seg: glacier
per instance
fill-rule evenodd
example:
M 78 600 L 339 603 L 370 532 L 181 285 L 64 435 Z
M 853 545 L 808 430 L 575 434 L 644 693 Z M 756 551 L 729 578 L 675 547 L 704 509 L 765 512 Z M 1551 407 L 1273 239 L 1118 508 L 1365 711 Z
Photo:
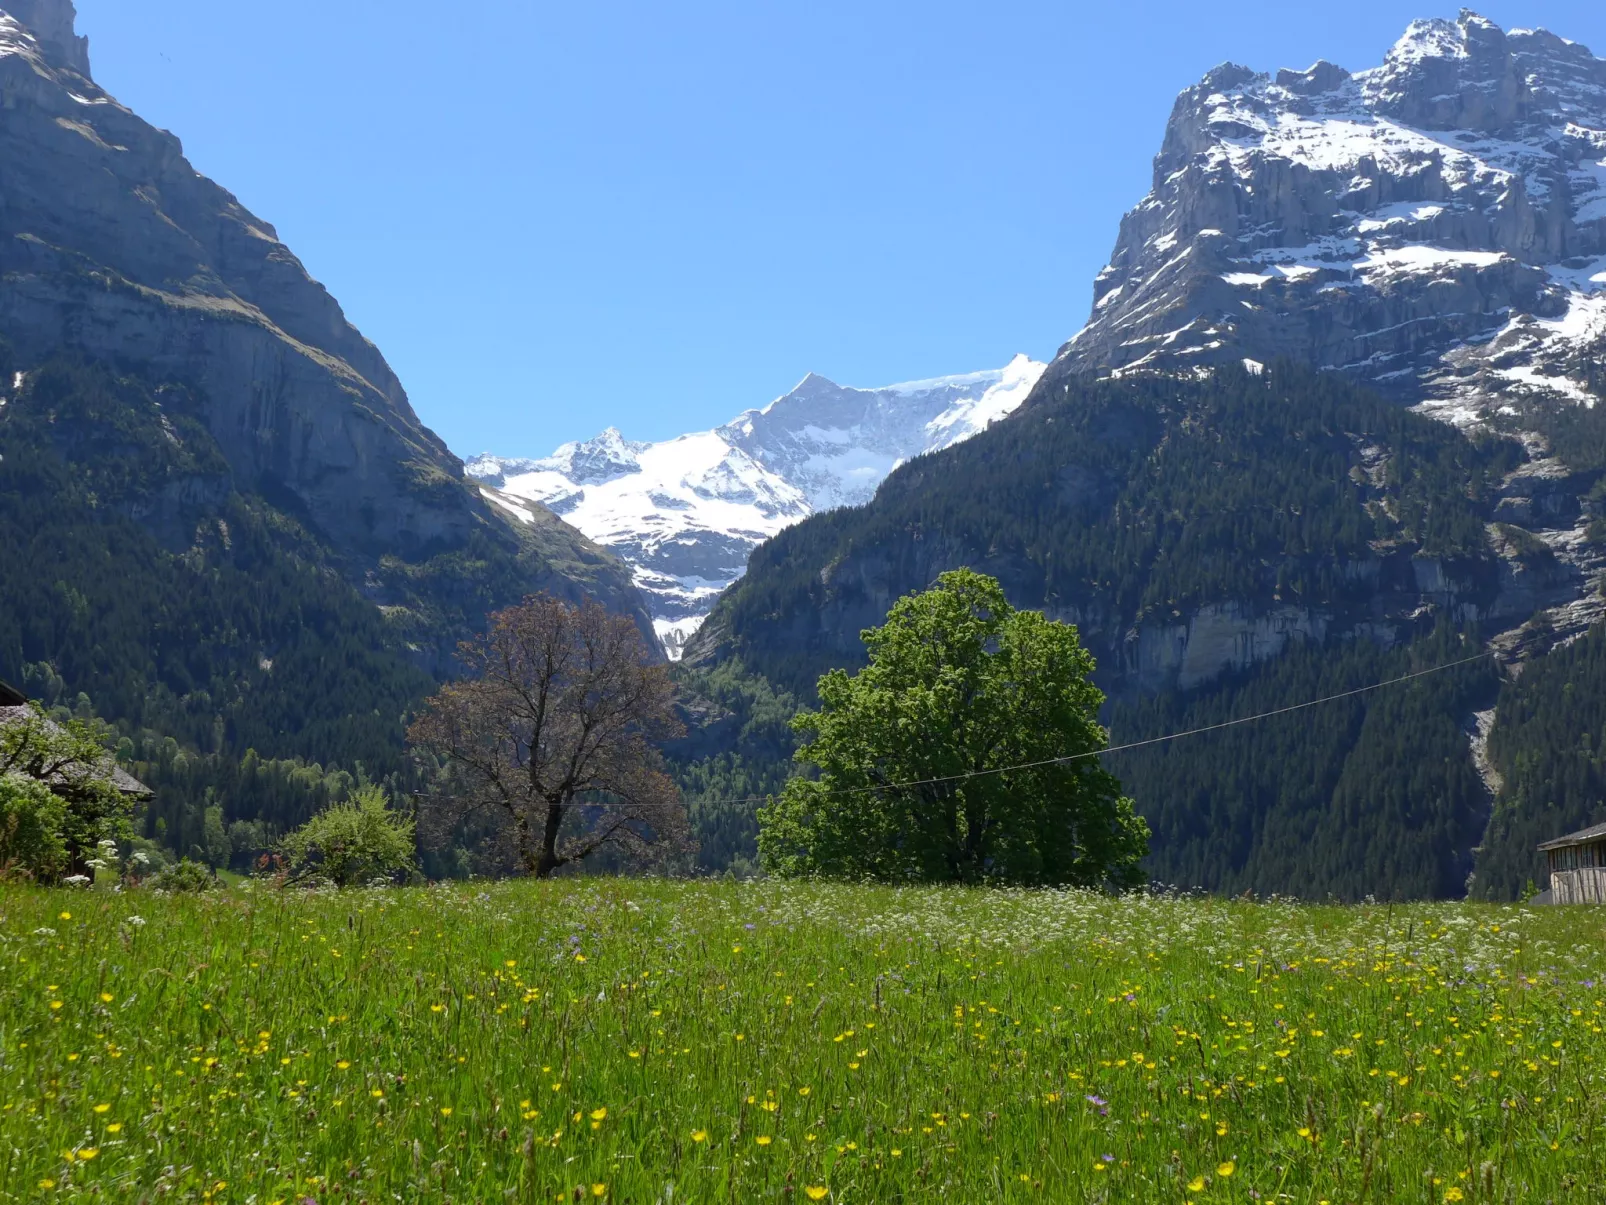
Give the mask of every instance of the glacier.
M 723 591 L 742 576 L 753 547 L 813 513 L 868 502 L 887 475 L 905 460 L 955 444 L 1010 414 L 1025 401 L 1047 366 L 1022 354 L 1000 369 L 866 388 L 843 386 L 815 373 L 764 407 L 749 410 L 722 426 L 657 442 L 633 442 L 612 426 L 590 440 L 564 444 L 546 458 L 521 460 L 488 453 L 468 460 L 464 466 L 489 500 L 513 517 L 531 521 L 531 503 L 548 508 L 630 565 L 666 653 L 675 660 Z

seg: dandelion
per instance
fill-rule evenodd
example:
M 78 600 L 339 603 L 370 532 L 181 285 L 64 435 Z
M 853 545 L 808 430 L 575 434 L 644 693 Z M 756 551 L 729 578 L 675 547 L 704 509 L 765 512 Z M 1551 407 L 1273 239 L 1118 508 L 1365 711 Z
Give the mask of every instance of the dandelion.
M 828 1187 L 822 1186 L 806 1186 L 805 1192 L 809 1199 L 815 1201 L 823 1200 L 827 1196 L 829 1191 Z
M 1198 1193 L 1204 1190 L 1206 1182 L 1204 1176 L 1201 1174 L 1192 1178 L 1187 1185 L 1187 1191 L 1194 1193 Z
M 591 1112 L 590 1117 L 592 1121 L 600 1122 L 606 1118 L 608 1111 L 606 1107 L 601 1107 Z
M 101 1103 L 93 1106 L 93 1111 L 97 1114 L 103 1114 L 109 1111 L 112 1106 L 108 1103 Z
M 771 1136 L 767 1135 L 761 1135 L 756 1138 L 757 1145 L 766 1147 L 771 1144 L 773 1140 Z
M 63 911 L 59 913 L 58 919 L 65 921 L 72 919 L 72 914 L 68 911 Z
M 1446 1190 L 1444 1197 L 1444 1202 L 1459 1202 L 1464 1200 L 1464 1192 L 1458 1187 L 1453 1186 Z
M 82 1148 L 77 1153 L 78 1160 L 89 1161 L 94 1159 L 98 1156 L 99 1152 L 98 1148 Z
M 593 1197 L 601 1198 L 607 1194 L 607 1185 L 604 1183 L 594 1183 L 591 1189 Z
M 440 1108 L 440 1114 L 444 1117 L 450 1117 L 453 1112 L 453 1108 L 449 1106 L 444 1106 Z
M 707 1140 L 709 1134 L 704 1130 L 695 1130 L 690 1135 L 691 1139 L 694 1143 L 701 1144 Z
M 1236 1170 L 1234 1161 L 1226 1161 L 1217 1165 L 1216 1171 L 1218 1176 L 1222 1178 L 1230 1178 Z

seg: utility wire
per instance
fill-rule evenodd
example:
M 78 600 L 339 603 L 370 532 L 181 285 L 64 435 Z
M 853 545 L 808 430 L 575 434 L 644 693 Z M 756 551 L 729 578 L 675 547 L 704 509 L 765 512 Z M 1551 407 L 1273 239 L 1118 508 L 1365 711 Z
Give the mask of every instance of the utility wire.
M 1249 716 L 1126 744 L 1028 763 L 968 772 L 948 776 L 868 787 L 839 789 L 820 793 L 827 797 L 859 795 L 937 785 L 1069 763 L 1152 746 L 1264 720 L 1364 694 L 1484 660 L 1494 654 L 1490 650 L 1470 657 L 1343 692 Z M 698 802 L 705 806 L 766 802 L 768 797 L 741 798 Z

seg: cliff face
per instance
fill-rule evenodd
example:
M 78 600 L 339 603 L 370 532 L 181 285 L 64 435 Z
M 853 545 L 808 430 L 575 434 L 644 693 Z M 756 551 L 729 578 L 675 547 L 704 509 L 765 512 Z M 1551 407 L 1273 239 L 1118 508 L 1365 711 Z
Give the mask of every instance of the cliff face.
M 137 365 L 142 377 L 180 382 L 202 401 L 201 417 L 228 464 L 234 488 L 269 498 L 328 544 L 375 601 L 401 603 L 419 589 L 420 574 L 397 570 L 477 546 L 477 555 L 508 562 L 497 600 L 543 585 L 594 593 L 649 625 L 623 566 L 545 513 L 494 506 L 439 439 L 419 421 L 392 369 L 266 223 L 189 165 L 175 136 L 149 126 L 90 80 L 87 44 L 74 34 L 71 0 L 0 0 L 0 330 L 24 369 L 65 348 L 116 365 Z M 457 589 L 437 573 L 425 593 Z M 586 566 L 577 583 L 562 565 Z
M 68 69 L 87 79 L 91 75 L 88 51 L 88 37 L 78 36 L 75 29 L 76 15 L 74 0 L 9 0 L 3 10 L 29 32 L 36 42 L 40 53 L 51 65 Z

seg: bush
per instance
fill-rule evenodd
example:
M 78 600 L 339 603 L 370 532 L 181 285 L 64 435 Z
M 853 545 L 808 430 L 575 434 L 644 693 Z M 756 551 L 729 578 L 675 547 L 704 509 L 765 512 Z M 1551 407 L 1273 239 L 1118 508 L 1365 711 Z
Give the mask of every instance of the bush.
M 202 863 L 185 858 L 175 865 L 161 871 L 148 880 L 148 884 L 153 890 L 180 893 L 196 893 L 218 889 L 222 886 L 209 867 Z
M 68 866 L 68 851 L 62 834 L 66 821 L 66 804 L 41 783 L 20 774 L 2 774 L 0 778 L 0 875 L 15 874 L 46 882 L 56 881 Z
M 358 788 L 349 800 L 332 806 L 286 837 L 279 848 L 289 867 L 291 881 L 319 878 L 343 887 L 408 875 L 415 869 L 415 821 L 390 810 L 384 789 L 371 785 Z

